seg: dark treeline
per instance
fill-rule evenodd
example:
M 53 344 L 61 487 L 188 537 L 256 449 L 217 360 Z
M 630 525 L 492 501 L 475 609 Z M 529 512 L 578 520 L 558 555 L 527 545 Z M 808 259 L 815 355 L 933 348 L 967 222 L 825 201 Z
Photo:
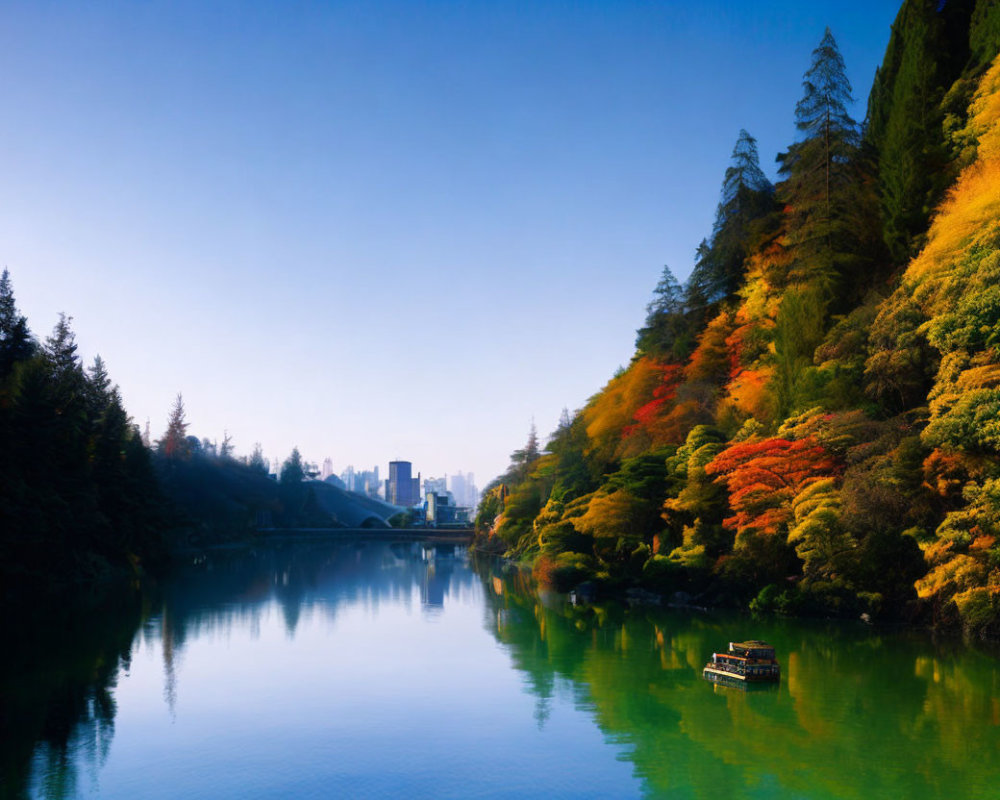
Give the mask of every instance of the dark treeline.
M 189 435 L 182 399 L 179 395 L 170 413 L 165 435 L 155 443 L 147 442 L 127 414 L 119 391 L 100 356 L 87 368 L 80 361 L 70 318 L 62 314 L 52 333 L 42 341 L 31 333 L 27 319 L 18 311 L 10 274 L 4 269 L 0 283 L 0 587 L 0 599 L 14 599 L 22 593 L 142 573 L 164 565 L 175 548 L 249 535 L 261 525 L 329 527 L 337 521 L 317 505 L 313 491 L 303 482 L 307 471 L 296 448 L 283 465 L 277 482 L 270 477 L 258 444 L 249 457 L 237 458 L 228 434 L 220 445 Z
M 755 141 L 741 130 L 724 180 L 713 229 L 697 250 L 693 271 L 683 286 L 665 268 L 638 334 L 634 359 L 575 415 L 566 414 L 543 449 L 535 434 L 484 496 L 477 522 L 481 544 L 533 562 L 539 575 L 563 589 L 588 579 L 612 587 L 638 583 L 662 593 L 680 592 L 706 602 L 786 612 L 930 620 L 992 637 L 1000 635 L 1000 292 L 1000 61 L 1000 4 L 986 0 L 906 0 L 898 14 L 861 123 L 850 116 L 853 92 L 834 36 L 827 30 L 813 54 L 794 113 L 799 138 L 777 157 L 779 182 L 772 186 L 760 168 Z
M 50 336 L 40 343 L 30 332 L 26 318 L 18 312 L 9 274 L 5 269 L 0 280 L 0 570 L 5 593 L 36 585 L 41 576 L 48 584 L 101 578 L 115 572 L 133 572 L 164 557 L 163 506 L 149 453 L 123 407 L 121 397 L 99 356 L 86 370 L 80 362 L 69 318 L 62 315 Z
M 247 536 L 261 527 L 337 527 L 337 519 L 319 506 L 314 489 L 302 481 L 308 476 L 307 467 L 296 447 L 277 472 L 277 481 L 270 477 L 270 466 L 263 456 L 260 445 L 256 443 L 250 457 L 237 457 L 228 433 L 220 443 L 190 435 L 182 397 L 178 395 L 170 412 L 164 436 L 155 444 L 154 465 L 162 492 L 169 501 L 171 540 L 176 546 L 203 545 Z

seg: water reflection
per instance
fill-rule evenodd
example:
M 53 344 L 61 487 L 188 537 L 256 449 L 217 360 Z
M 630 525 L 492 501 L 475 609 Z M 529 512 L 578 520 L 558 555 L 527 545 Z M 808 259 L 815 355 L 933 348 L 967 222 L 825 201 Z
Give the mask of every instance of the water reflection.
M 114 689 L 120 675 L 127 673 L 134 648 L 158 644 L 162 656 L 163 684 L 162 695 L 172 717 L 176 717 L 184 652 L 189 641 L 204 636 L 226 636 L 241 628 L 259 638 L 262 619 L 274 603 L 280 610 L 288 638 L 293 639 L 302 617 L 317 613 L 332 619 L 343 604 L 377 609 L 380 603 L 409 605 L 416 586 L 423 606 L 431 612 L 442 609 L 449 593 L 460 587 L 470 588 L 476 578 L 466 565 L 456 576 L 453 565 L 465 562 L 465 552 L 451 545 L 426 549 L 415 543 L 329 545 L 330 543 L 300 543 L 218 553 L 195 558 L 157 588 L 123 588 L 79 608 L 23 608 L 3 616 L 3 640 L 11 644 L 9 656 L 0 663 L 0 800 L 25 797 L 68 798 L 91 793 L 82 776 L 95 777 L 107 758 L 115 727 Z
M 113 735 L 116 708 L 113 692 L 119 674 L 129 668 L 134 636 L 146 612 L 141 595 L 135 589 L 124 589 L 99 598 L 87 598 L 84 603 L 69 609 L 36 609 L 44 623 L 27 608 L 4 614 L 1 638 L 7 643 L 6 654 L 0 665 L 0 799 L 25 797 L 33 778 L 39 795 L 50 798 L 74 797 L 80 790 L 80 768 L 97 771 L 106 760 Z
M 773 620 L 760 623 L 729 615 L 626 609 L 614 604 L 575 607 L 556 595 L 536 591 L 525 573 L 488 561 L 470 563 L 464 551 L 414 544 L 329 544 L 304 542 L 197 558 L 154 590 L 129 589 L 72 610 L 39 610 L 3 618 L 7 657 L 0 662 L 0 798 L 173 796 L 169 780 L 186 773 L 189 792 L 214 797 L 282 796 L 281 788 L 297 780 L 297 796 L 329 796 L 330 791 L 371 796 L 466 796 L 473 785 L 482 796 L 543 795 L 685 797 L 993 797 L 1000 774 L 1000 672 L 995 659 L 953 643 L 937 643 L 917 632 L 875 632 L 863 626 Z M 699 673 L 709 654 L 730 640 L 753 636 L 775 644 L 783 667 L 782 684 L 768 692 L 741 692 L 702 682 Z M 274 756 L 267 788 L 237 782 L 253 746 Z M 145 749 L 160 749 L 163 788 L 145 780 Z M 241 727 L 261 724 L 267 741 L 241 738 Z M 151 670 L 153 695 L 145 696 L 139 666 Z M 613 771 L 624 757 L 631 765 L 624 775 Z M 388 770 L 378 746 L 391 753 Z M 588 784 L 573 783 L 589 768 Z
M 1000 705 L 997 701 L 1000 677 L 996 660 L 955 643 L 937 644 L 918 632 L 874 632 L 863 626 L 774 620 L 759 622 L 730 615 L 624 609 L 613 604 L 579 608 L 553 596 L 533 592 L 523 573 L 490 565 L 480 565 L 487 603 L 486 626 L 509 649 L 514 665 L 526 674 L 528 687 L 537 696 L 540 719 L 558 686 L 572 693 L 577 704 L 590 710 L 609 740 L 625 744 L 650 797 L 777 796 L 814 797 L 994 797 L 1000 772 Z M 748 692 L 704 683 L 699 676 L 708 655 L 732 639 L 752 636 L 776 644 L 783 666 L 783 682 L 772 691 Z

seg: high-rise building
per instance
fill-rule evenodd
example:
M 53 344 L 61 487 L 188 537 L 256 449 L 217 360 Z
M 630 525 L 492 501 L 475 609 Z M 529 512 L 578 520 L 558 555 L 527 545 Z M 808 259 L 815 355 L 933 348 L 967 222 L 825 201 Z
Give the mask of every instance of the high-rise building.
M 407 461 L 391 461 L 389 465 L 389 477 L 385 482 L 386 501 L 393 504 L 406 507 L 414 505 L 420 501 L 420 473 L 416 478 L 412 478 L 412 463 Z
M 332 459 L 328 457 L 324 459 L 320 476 L 320 479 L 325 481 L 329 477 L 333 474 L 333 468 Z
M 455 499 L 456 506 L 474 508 L 478 505 L 479 499 L 479 491 L 475 485 L 473 473 L 463 473 L 460 471 L 449 478 L 450 490 Z

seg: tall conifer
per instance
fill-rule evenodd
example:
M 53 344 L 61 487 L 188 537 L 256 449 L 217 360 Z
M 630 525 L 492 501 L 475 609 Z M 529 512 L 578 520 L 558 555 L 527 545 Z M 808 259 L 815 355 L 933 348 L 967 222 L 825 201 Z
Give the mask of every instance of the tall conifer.
M 32 356 L 35 348 L 28 327 L 26 318 L 18 312 L 8 269 L 4 269 L 0 278 L 0 380 L 10 374 L 16 362 L 26 360 Z
M 861 158 L 859 128 L 847 109 L 854 99 L 844 62 L 831 31 L 827 28 L 819 46 L 813 51 L 812 64 L 803 79 L 803 96 L 795 107 L 796 127 L 805 137 L 778 157 L 781 173 L 786 179 L 779 187 L 779 198 L 788 208 L 788 237 L 794 256 L 791 280 L 819 293 L 825 304 L 845 296 L 862 294 L 860 282 L 873 256 L 872 238 L 879 238 L 877 204 Z

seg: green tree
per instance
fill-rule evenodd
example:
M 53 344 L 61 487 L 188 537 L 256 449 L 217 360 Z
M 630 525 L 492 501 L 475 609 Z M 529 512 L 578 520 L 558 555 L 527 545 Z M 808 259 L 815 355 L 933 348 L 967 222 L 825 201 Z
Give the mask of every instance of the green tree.
M 858 126 L 847 111 L 854 98 L 844 62 L 831 32 L 827 29 L 819 45 L 813 52 L 812 65 L 803 78 L 804 93 L 795 110 L 795 123 L 803 138 L 778 157 L 784 181 L 778 188 L 778 196 L 788 209 L 788 237 L 794 256 L 791 276 L 792 282 L 813 284 L 831 301 L 842 295 L 858 295 L 865 284 L 873 256 L 872 239 L 880 239 L 876 200 L 861 157 Z
M 653 356 L 683 358 L 689 353 L 693 344 L 693 338 L 689 323 L 685 316 L 685 301 L 684 292 L 669 267 L 665 266 L 653 293 L 653 300 L 648 304 L 645 324 L 637 333 L 636 346 L 639 351 Z
M 287 486 L 299 484 L 305 477 L 305 473 L 301 455 L 297 447 L 294 447 L 289 457 L 283 462 L 280 473 L 280 483 Z
M 745 260 L 750 253 L 754 235 L 754 223 L 774 209 L 773 188 L 760 167 L 756 141 L 746 130 L 741 129 L 731 157 L 731 162 L 724 175 L 720 202 L 717 208 L 711 240 L 703 240 L 697 251 L 695 266 L 685 287 L 686 303 L 689 313 L 700 306 L 704 308 L 734 295 L 743 277 Z
M 224 430 L 224 437 L 222 442 L 218 449 L 218 454 L 221 459 L 229 459 L 233 457 L 234 449 L 233 440 L 227 430 Z
M 944 126 L 944 96 L 967 65 L 969 53 L 968 32 L 969 2 L 942 3 L 935 0 L 905 0 L 897 16 L 882 64 L 877 71 L 868 106 L 865 138 L 877 154 L 879 194 L 884 226 L 885 243 L 895 263 L 901 264 L 916 254 L 922 245 L 930 214 L 953 178 Z
M 268 472 L 268 466 L 263 454 L 262 446 L 260 442 L 256 442 L 248 462 L 248 466 L 255 471 L 266 475 Z
M 6 378 L 12 371 L 14 364 L 28 359 L 33 355 L 35 348 L 25 317 L 18 312 L 8 269 L 4 269 L 0 281 L 0 379 Z

